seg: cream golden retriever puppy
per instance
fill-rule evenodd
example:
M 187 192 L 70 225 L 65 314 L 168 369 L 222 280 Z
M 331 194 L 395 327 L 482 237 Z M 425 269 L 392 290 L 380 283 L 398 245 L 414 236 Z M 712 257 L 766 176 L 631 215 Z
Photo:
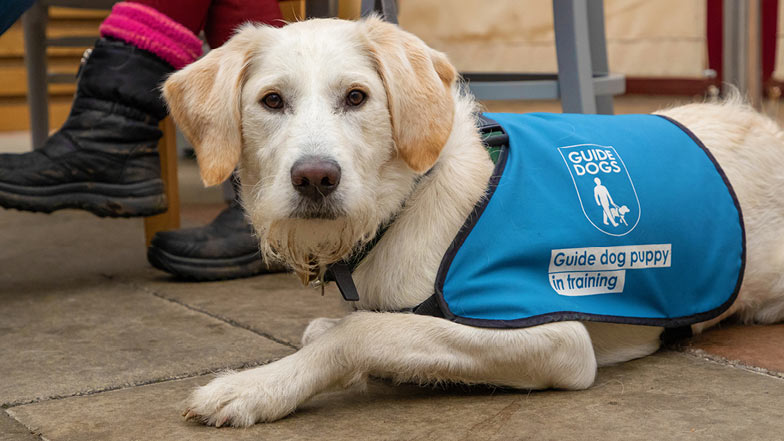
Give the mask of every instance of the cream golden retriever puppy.
M 203 181 L 210 186 L 224 181 L 239 164 L 244 205 L 259 236 L 261 248 L 269 258 L 286 261 L 305 281 L 321 275 L 326 265 L 344 258 L 375 235 L 381 224 L 396 219 L 353 275 L 362 299 L 354 304 L 356 311 L 341 319 L 316 319 L 307 326 L 300 351 L 272 363 L 242 372 L 224 374 L 194 392 L 187 402 L 186 416 L 210 425 L 244 426 L 281 419 L 317 393 L 362 382 L 370 375 L 417 383 L 444 382 L 479 383 L 526 389 L 585 389 L 592 385 L 598 367 L 649 355 L 659 348 L 662 328 L 589 322 L 565 321 L 518 329 L 477 328 L 434 317 L 397 312 L 420 304 L 433 293 L 434 280 L 443 255 L 476 203 L 484 196 L 493 167 L 477 131 L 475 100 L 461 89 L 455 69 L 443 54 L 429 48 L 418 38 L 374 17 L 356 22 L 325 19 L 294 23 L 280 29 L 246 24 L 227 44 L 170 77 L 163 88 L 173 117 L 195 147 Z M 784 318 L 784 190 L 784 136 L 776 124 L 738 103 L 689 105 L 662 111 L 690 129 L 709 147 L 732 182 L 745 214 L 747 237 L 747 268 L 742 290 L 730 309 L 712 321 L 692 326 L 696 332 L 734 313 L 746 322 L 770 323 Z

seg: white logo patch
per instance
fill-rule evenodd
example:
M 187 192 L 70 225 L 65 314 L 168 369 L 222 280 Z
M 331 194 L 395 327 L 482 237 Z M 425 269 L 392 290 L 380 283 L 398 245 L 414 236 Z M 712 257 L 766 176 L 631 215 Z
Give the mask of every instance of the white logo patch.
M 633 182 L 623 161 L 614 147 L 591 144 L 558 147 L 558 149 L 571 175 L 583 213 L 588 221 L 601 232 L 613 236 L 623 236 L 632 231 L 639 221 L 641 212 L 639 201 Z

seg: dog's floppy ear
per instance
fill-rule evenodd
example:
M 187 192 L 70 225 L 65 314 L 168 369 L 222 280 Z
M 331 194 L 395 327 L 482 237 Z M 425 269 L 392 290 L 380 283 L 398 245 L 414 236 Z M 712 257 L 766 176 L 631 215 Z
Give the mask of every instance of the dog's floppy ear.
M 373 16 L 362 22 L 369 42 L 371 55 L 376 63 L 379 74 L 385 86 L 392 123 L 393 135 L 400 156 L 414 171 L 423 172 L 430 168 L 436 161 L 451 131 L 453 121 L 454 105 L 451 89 L 456 77 L 456 71 L 443 53 L 430 49 L 421 39 Z
M 206 56 L 168 77 L 163 86 L 163 93 L 173 118 L 195 149 L 202 179 L 206 186 L 218 185 L 229 177 L 239 161 L 242 143 L 241 116 L 241 90 L 249 60 L 261 34 L 265 32 L 264 28 L 248 25 L 221 47 L 210 51 Z

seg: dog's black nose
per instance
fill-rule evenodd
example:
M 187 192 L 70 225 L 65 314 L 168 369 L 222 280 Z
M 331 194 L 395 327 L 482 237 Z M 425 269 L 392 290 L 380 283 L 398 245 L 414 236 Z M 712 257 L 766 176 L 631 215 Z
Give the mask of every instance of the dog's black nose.
M 337 162 L 333 160 L 317 157 L 305 157 L 295 162 L 291 169 L 291 180 L 292 184 L 297 191 L 304 196 L 316 200 L 321 199 L 327 196 L 331 193 L 338 187 L 341 176 L 341 169 Z

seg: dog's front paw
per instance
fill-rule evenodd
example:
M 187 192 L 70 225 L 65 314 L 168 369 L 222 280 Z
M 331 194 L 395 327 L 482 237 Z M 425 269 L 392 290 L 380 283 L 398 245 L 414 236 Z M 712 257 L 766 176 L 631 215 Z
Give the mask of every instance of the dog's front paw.
M 183 415 L 188 420 L 192 419 L 207 425 L 218 426 L 248 427 L 258 422 L 269 422 L 277 420 L 293 412 L 297 404 L 296 400 L 286 396 L 279 384 L 275 384 L 274 373 L 269 369 L 272 365 L 262 367 L 243 372 L 223 374 L 206 385 L 196 389 L 189 398 L 187 408 Z

